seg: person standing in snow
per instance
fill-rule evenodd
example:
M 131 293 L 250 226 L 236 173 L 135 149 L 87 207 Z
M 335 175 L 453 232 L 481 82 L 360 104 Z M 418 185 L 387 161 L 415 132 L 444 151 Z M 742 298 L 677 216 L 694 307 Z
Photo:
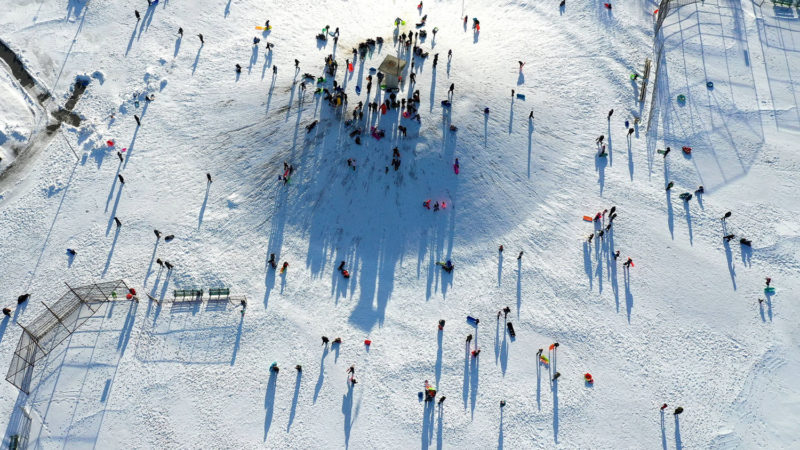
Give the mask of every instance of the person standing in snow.
M 210 183 L 212 182 L 212 178 L 210 174 L 211 173 L 208 173 L 206 174 L 207 178 L 207 182 Z
M 609 112 L 607 118 L 609 122 L 612 115 L 613 115 L 614 109 L 612 108 Z
M 198 34 L 199 39 L 201 43 L 201 46 L 204 45 L 204 39 L 202 34 Z
M 183 28 L 181 27 L 179 27 L 178 33 L 182 39 L 183 36 Z
M 632 258 L 628 257 L 625 263 L 622 264 L 627 268 L 628 268 L 634 265 L 633 264 Z
M 299 69 L 299 60 L 297 59 L 295 59 L 295 65 L 296 69 L 300 70 Z
M 134 10 L 135 16 L 137 20 L 138 23 L 140 20 L 140 14 L 138 10 L 135 10 L 135 12 Z
M 521 259 L 523 255 L 524 251 L 520 251 L 519 255 L 518 256 L 517 260 L 521 260 Z
M 121 227 L 121 220 L 116 217 L 116 215 L 113 219 L 116 224 L 117 227 Z

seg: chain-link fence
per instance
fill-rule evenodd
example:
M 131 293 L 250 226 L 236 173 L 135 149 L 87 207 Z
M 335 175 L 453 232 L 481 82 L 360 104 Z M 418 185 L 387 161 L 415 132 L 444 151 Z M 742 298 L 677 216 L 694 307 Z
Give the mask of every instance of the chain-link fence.
M 37 361 L 46 356 L 57 346 L 73 333 L 90 318 L 94 315 L 103 303 L 123 299 L 130 290 L 123 280 L 118 280 L 73 288 L 68 286 L 69 291 L 51 306 L 43 303 L 45 310 L 27 325 L 21 325 L 22 333 L 11 361 L 6 380 L 28 395 L 30 392 L 30 386 L 34 367 Z
M 654 27 L 654 59 L 655 69 L 653 72 L 653 78 L 650 108 L 648 116 L 647 131 L 649 133 L 654 113 L 657 109 L 658 93 L 659 89 L 658 80 L 662 65 L 663 58 L 667 57 L 663 54 L 664 46 L 664 39 L 662 29 L 666 17 L 672 12 L 683 6 L 705 1 L 703 0 L 661 0 L 659 6 Z

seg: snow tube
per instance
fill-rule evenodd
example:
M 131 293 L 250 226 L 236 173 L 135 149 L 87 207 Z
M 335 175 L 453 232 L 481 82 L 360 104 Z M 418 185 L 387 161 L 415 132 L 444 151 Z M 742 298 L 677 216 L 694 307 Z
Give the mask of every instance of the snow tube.
M 129 293 L 126 296 L 127 299 L 130 300 L 132 299 L 133 295 Z
M 679 94 L 677 97 L 677 101 L 680 103 L 685 103 L 686 99 L 685 95 L 683 94 Z
M 714 86 L 713 82 L 709 81 L 706 84 L 707 88 L 710 90 L 714 88 Z

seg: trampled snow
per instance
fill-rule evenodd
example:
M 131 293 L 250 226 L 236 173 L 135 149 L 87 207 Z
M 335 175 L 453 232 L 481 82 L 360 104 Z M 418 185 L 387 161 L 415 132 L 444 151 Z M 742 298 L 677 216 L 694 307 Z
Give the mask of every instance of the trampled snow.
M 655 2 L 577 3 L 506 1 L 425 1 L 421 12 L 415 0 L 284 2 L 163 0 L 155 4 L 69 0 L 52 2 L 8 1 L 0 21 L 0 36 L 60 106 L 70 98 L 76 79 L 89 83 L 72 110 L 83 120 L 49 135 L 40 111 L 3 68 L 1 122 L 28 130 L 29 157 L 0 168 L 0 296 L 13 315 L 0 323 L 0 365 L 10 363 L 21 329 L 72 286 L 123 278 L 138 290 L 140 301 L 108 304 L 36 367 L 30 396 L 5 383 L 0 388 L 0 410 L 6 419 L 5 446 L 14 435 L 27 435 L 31 448 L 729 448 L 797 448 L 800 392 L 792 377 L 800 368 L 797 291 L 800 286 L 798 172 L 800 33 L 796 8 L 717 0 L 675 8 L 658 36 L 665 52 L 656 85 L 652 72 L 644 106 L 638 103 L 640 84 L 629 77 L 653 56 Z M 357 103 L 385 100 L 375 81 L 368 100 L 365 77 L 389 55 L 397 55 L 394 19 L 404 19 L 396 33 L 414 32 L 423 14 L 428 16 L 420 46 L 430 56 L 415 59 L 416 85 L 402 83 L 400 98 L 420 90 L 420 124 L 398 114 L 364 113 L 360 147 L 345 124 Z M 300 83 L 303 72 L 322 76 L 325 57 L 334 52 L 348 104 L 339 110 Z M 249 300 L 244 316 L 237 301 L 171 302 L 174 289 L 226 286 Z M 581 219 L 614 206 L 619 214 L 609 232 L 586 241 L 597 225 Z M 346 71 L 358 43 L 380 36 L 384 40 Z M 417 399 L 427 379 L 447 400 L 440 406 Z M 535 352 L 559 342 L 557 361 L 539 365 Z M 339 45 L 314 39 L 324 26 L 340 29 Z M 269 254 L 290 265 L 284 275 L 268 267 Z M 285 160 L 295 168 L 288 185 L 279 180 Z M 436 213 L 421 206 L 428 199 L 448 204 Z M 603 133 L 608 156 L 599 158 L 595 139 Z M 342 345 L 322 346 L 322 336 L 342 337 Z M 450 259 L 456 267 L 449 275 L 435 264 Z M 390 166 L 395 145 L 401 154 L 399 171 Z M 776 294 L 764 296 L 765 277 L 771 277 Z M 373 125 L 387 133 L 380 141 L 369 135 Z M 349 386 L 346 371 L 353 364 L 357 383 Z M 268 19 L 273 28 L 268 34 L 254 29 Z M 441 106 L 454 82 L 451 109 Z M 176 239 L 156 241 L 153 228 Z M 14 306 L 22 293 L 32 294 L 27 304 Z M 175 265 L 171 273 L 156 263 L 157 258 Z M 514 324 L 516 340 L 506 332 L 505 319 Z M 477 328 L 465 322 L 468 315 L 481 319 Z M 398 136 L 397 124 L 408 127 L 408 137 Z M 347 280 L 335 269 L 346 260 Z

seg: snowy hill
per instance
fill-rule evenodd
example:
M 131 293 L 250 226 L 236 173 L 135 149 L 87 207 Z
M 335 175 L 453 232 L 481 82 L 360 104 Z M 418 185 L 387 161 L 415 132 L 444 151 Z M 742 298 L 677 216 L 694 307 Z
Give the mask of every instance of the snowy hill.
M 439 1 L 346 2 L 162 1 L 155 4 L 71 0 L 51 2 L 10 1 L 0 22 L 0 37 L 52 98 L 38 103 L 3 66 L 0 136 L 24 136 L 25 157 L 6 161 L 7 141 L 0 142 L 0 296 L 13 313 L 0 324 L 0 364 L 9 364 L 24 326 L 73 286 L 123 278 L 139 292 L 139 302 L 112 301 L 36 366 L 29 396 L 7 383 L 0 387 L 0 409 L 7 418 L 4 446 L 22 436 L 32 448 L 444 448 L 797 448 L 800 390 L 790 377 L 800 369 L 797 292 L 800 287 L 800 237 L 796 140 L 800 126 L 797 9 L 715 0 L 674 8 L 654 39 L 654 2 L 578 3 Z M 347 125 L 357 104 L 386 100 L 375 79 L 368 96 L 366 78 L 390 54 L 409 61 L 397 100 L 419 91 L 419 123 L 394 109 L 363 112 L 363 119 Z M 245 315 L 238 301 L 172 301 L 176 289 L 221 287 L 248 299 Z M 347 95 L 346 107 L 332 107 L 303 74 L 322 76 L 329 53 L 339 68 L 322 86 L 333 92 L 334 78 Z M 428 58 L 414 57 L 396 43 L 399 34 L 427 30 L 419 45 Z M 645 103 L 638 103 L 640 83 L 629 75 L 642 72 L 647 57 L 654 62 Z M 441 405 L 418 400 L 426 380 L 448 399 Z M 557 361 L 541 365 L 535 353 L 558 341 Z M 594 223 L 581 219 L 614 206 L 619 217 Z M 354 60 L 351 49 L 378 36 L 384 40 Z M 324 26 L 340 29 L 339 41 L 314 39 Z M 283 274 L 269 266 L 271 253 L 290 266 Z M 595 139 L 602 133 L 608 156 L 600 157 Z M 421 206 L 428 200 L 447 203 L 437 212 Z M 764 297 L 764 279 L 771 276 L 775 294 Z M 294 167 L 289 183 L 283 184 L 284 161 Z M 449 274 L 436 264 L 450 259 L 456 268 Z M 397 146 L 401 161 L 397 171 L 390 165 Z M 355 365 L 356 385 L 347 382 L 349 366 Z M 16 297 L 27 292 L 31 300 L 16 307 Z M 452 82 L 452 107 L 442 107 Z M 371 127 L 385 131 L 381 140 L 370 135 Z M 343 344 L 322 346 L 322 335 Z M 361 126 L 360 146 L 350 134 Z M 154 228 L 175 240 L 156 239 Z M 336 269 L 345 260 L 349 279 Z M 271 31 L 254 30 L 270 19 Z M 65 120 L 56 133 L 47 126 Z M 412 60 L 417 83 L 409 81 Z

